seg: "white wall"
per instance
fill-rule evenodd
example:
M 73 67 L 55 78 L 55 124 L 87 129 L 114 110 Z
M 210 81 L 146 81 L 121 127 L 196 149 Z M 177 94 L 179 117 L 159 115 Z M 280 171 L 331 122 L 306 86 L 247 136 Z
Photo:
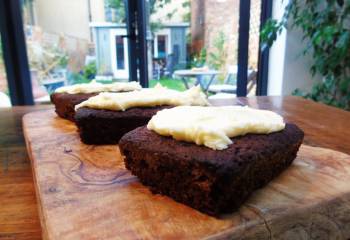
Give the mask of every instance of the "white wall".
M 64 34 L 69 36 L 87 40 L 90 40 L 89 18 L 88 1 L 86 0 L 35 0 L 34 5 L 36 17 L 36 24 L 41 27 L 44 31 L 54 33 L 60 34 Z
M 317 76 L 313 77 L 310 72 L 310 68 L 313 60 L 311 54 L 305 55 L 302 54 L 303 49 L 304 49 L 307 42 L 302 40 L 302 31 L 294 29 L 287 32 L 285 52 L 284 62 L 283 77 L 283 83 L 281 95 L 289 95 L 297 88 L 302 90 L 307 91 L 311 90 L 313 83 L 321 80 L 321 76 Z
M 267 95 L 281 95 L 282 91 L 284 66 L 285 48 L 286 42 L 286 30 L 284 30 L 274 43 L 270 50 L 269 57 L 268 80 L 268 88 Z M 283 15 L 284 11 L 287 1 L 273 1 L 274 3 L 272 13 L 272 19 L 280 19 Z
M 91 11 L 91 22 L 105 22 L 105 14 L 104 1 L 106 0 L 88 0 L 86 1 L 90 1 Z
M 309 70 L 312 62 L 312 55 L 305 56 L 301 54 L 306 44 L 307 43 L 302 41 L 302 34 L 300 30 L 294 29 L 292 30 L 284 31 L 278 38 L 270 50 L 269 61 L 268 95 L 289 95 L 297 88 L 304 90 L 310 90 L 314 81 L 320 81 L 321 77 L 319 76 L 312 78 Z M 272 17 L 275 19 L 281 18 L 287 1 L 274 1 Z

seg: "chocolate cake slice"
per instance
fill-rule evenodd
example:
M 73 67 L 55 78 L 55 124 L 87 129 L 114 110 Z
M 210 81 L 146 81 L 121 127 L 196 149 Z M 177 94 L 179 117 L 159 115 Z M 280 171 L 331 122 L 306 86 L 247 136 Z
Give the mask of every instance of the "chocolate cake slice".
M 61 93 L 54 93 L 50 95 L 51 101 L 55 106 L 55 111 L 59 117 L 74 121 L 75 110 L 75 106 L 93 96 L 97 95 L 99 93 L 81 93 L 77 94 Z
M 105 84 L 99 83 L 93 80 L 89 83 L 76 84 L 68 86 L 64 86 L 57 89 L 50 95 L 51 101 L 55 106 L 55 110 L 57 114 L 61 117 L 69 120 L 74 121 L 75 110 L 75 106 L 102 92 L 127 92 L 141 89 L 141 85 L 136 82 L 116 82 Z
M 161 136 L 145 127 L 140 127 L 128 133 L 122 137 L 119 143 L 120 150 L 125 157 L 125 166 L 145 185 L 150 187 L 153 193 L 158 193 L 166 195 L 177 201 L 203 212 L 215 216 L 237 210 L 253 191 L 264 186 L 289 166 L 296 157 L 297 152 L 302 142 L 304 134 L 296 125 L 287 123 L 284 130 L 268 134 L 252 134 L 231 138 L 233 142 L 226 149 L 218 151 L 192 143 L 174 140 L 173 138 Z
M 199 86 L 192 88 L 182 92 L 166 88 L 157 84 L 154 88 L 145 88 L 138 91 L 119 93 L 112 93 L 104 92 L 92 97 L 76 106 L 76 111 L 75 122 L 78 127 L 82 141 L 87 144 L 114 144 L 118 142 L 122 135 L 136 128 L 147 124 L 150 119 L 160 110 L 173 107 L 179 105 L 187 106 L 191 105 L 200 106 L 207 106 L 208 104 L 206 97 Z
M 168 108 L 172 108 L 169 106 L 159 106 L 155 107 L 137 107 L 128 109 L 124 111 L 117 111 L 98 109 L 94 109 L 86 107 L 79 108 L 76 112 L 75 117 L 75 122 L 78 128 L 82 142 L 86 144 L 116 144 L 124 134 L 136 128 L 147 124 L 151 117 L 159 111 Z

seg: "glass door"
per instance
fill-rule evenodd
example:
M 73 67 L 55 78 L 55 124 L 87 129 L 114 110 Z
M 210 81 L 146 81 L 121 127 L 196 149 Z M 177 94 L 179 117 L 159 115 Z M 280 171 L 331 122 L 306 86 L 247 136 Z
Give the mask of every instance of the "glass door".
M 209 0 L 197 1 L 183 0 L 155 1 L 146 1 L 149 10 L 148 25 L 149 36 L 148 43 L 148 53 L 149 85 L 153 86 L 159 83 L 178 90 L 183 90 L 193 85 L 200 84 L 205 92 L 210 96 L 216 95 L 220 97 L 229 94 L 234 96 L 245 94 L 250 95 L 256 95 L 259 48 L 259 35 L 262 0 Z M 244 78 L 244 81 L 240 80 L 237 78 Z
M 123 37 L 127 34 L 127 32 L 125 28 L 123 29 L 112 29 L 110 34 L 111 40 L 110 39 L 111 45 L 111 60 L 114 78 L 119 79 L 128 79 L 129 77 L 129 66 L 127 38 Z

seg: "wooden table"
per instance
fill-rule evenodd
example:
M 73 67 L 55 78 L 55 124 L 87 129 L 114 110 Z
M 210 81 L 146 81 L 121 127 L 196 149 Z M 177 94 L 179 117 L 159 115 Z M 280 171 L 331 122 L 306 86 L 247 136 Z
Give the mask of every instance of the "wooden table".
M 37 110 L 48 108 L 48 106 L 37 106 L 35 107 L 17 107 L 0 110 L 0 204 L 0 239 L 41 239 L 41 234 L 30 164 L 26 151 L 21 126 L 21 118 L 25 113 Z M 247 104 L 253 107 L 257 107 L 276 111 L 283 115 L 287 121 L 295 122 L 304 130 L 306 134 L 304 142 L 309 145 L 324 147 L 329 148 L 350 154 L 350 112 L 344 111 L 306 100 L 296 97 L 259 97 L 255 98 L 240 98 L 235 101 L 241 104 Z M 233 104 L 234 102 L 215 101 L 214 105 Z
M 42 106 L 4 108 L 0 108 L 0 239 L 12 240 L 13 239 L 41 239 L 41 234 L 40 223 L 37 210 L 37 205 L 30 163 L 26 149 L 22 129 L 22 116 L 26 113 L 42 109 L 46 109 L 53 106 Z
M 182 70 L 178 70 L 174 72 L 174 75 L 180 77 L 184 84 L 187 90 L 188 88 L 189 90 L 188 78 L 195 77 L 196 79 L 195 85 L 200 85 L 204 92 L 206 92 L 209 90 L 208 89 L 215 78 L 215 77 L 219 72 L 220 71 L 212 70 L 199 70 L 186 69 Z M 203 81 L 203 77 L 205 76 L 209 76 L 210 77 L 208 82 L 206 85 Z

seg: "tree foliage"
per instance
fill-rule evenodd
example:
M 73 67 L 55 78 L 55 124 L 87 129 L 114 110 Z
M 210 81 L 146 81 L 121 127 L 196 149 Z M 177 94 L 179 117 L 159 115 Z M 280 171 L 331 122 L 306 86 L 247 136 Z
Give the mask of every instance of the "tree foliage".
M 152 14 L 156 13 L 159 9 L 161 9 L 166 5 L 170 3 L 171 3 L 172 0 L 149 0 L 150 8 L 150 14 Z
M 117 13 L 118 16 L 117 17 L 118 21 L 123 22 L 125 22 L 125 16 L 126 18 L 125 11 L 125 7 L 124 0 L 106 0 L 106 7 L 114 9 Z M 171 3 L 172 0 L 149 0 L 149 5 L 150 13 L 151 15 L 155 13 L 161 9 L 166 5 L 170 3 Z M 176 11 L 174 8 L 174 11 L 168 14 L 167 18 L 171 18 L 172 16 Z M 157 24 L 155 23 L 150 23 L 153 24 Z
M 284 15 L 280 21 L 272 19 L 266 22 L 261 33 L 261 37 L 264 44 L 263 47 L 267 47 L 271 46 L 283 29 L 288 27 L 292 28 L 296 27 L 301 29 L 303 34 L 303 39 L 307 44 L 302 54 L 311 54 L 313 58 L 313 62 L 310 71 L 312 75 L 319 74 L 323 76 L 323 81 L 315 84 L 310 92 L 306 93 L 297 89 L 294 93 L 302 96 L 334 106 L 350 110 L 350 13 L 350 1 L 338 0 L 291 0 L 286 7 Z M 288 20 L 292 20 L 290 25 Z
M 125 22 L 125 17 L 126 17 L 125 13 L 125 9 L 124 0 L 106 0 L 105 3 L 107 8 L 110 8 L 115 10 L 116 12 L 116 21 L 119 22 Z

